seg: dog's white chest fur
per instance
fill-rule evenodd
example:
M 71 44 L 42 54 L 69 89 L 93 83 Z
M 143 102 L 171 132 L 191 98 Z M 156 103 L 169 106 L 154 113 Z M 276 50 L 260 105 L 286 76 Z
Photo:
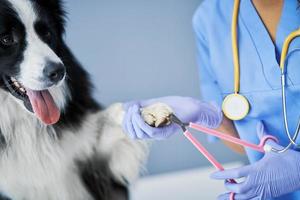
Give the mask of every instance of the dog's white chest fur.
M 3 148 L 0 157 L 0 192 L 15 200 L 34 200 L 38 199 L 47 200 L 89 200 L 91 198 L 82 183 L 76 165 L 76 161 L 88 158 L 95 150 L 109 158 L 109 166 L 114 176 L 121 181 L 125 178 L 128 182 L 134 180 L 137 176 L 140 168 L 147 154 L 147 149 L 144 143 L 129 140 L 121 130 L 120 121 L 117 116 L 123 112 L 120 105 L 113 106 L 105 111 L 87 116 L 80 129 L 75 132 L 64 131 L 60 139 L 56 138 L 55 132 L 52 128 L 41 125 L 33 115 L 25 112 L 12 98 L 14 98 L 4 92 L 0 92 L 0 128 L 8 146 Z
M 56 137 L 54 130 L 41 125 L 34 116 L 27 113 L 18 105 L 13 100 L 9 100 L 10 96 L 5 95 L 1 95 L 2 99 L 0 118 L 0 125 L 2 133 L 7 141 L 7 147 L 3 147 L 3 151 L 0 157 L 0 191 L 15 200 L 22 199 L 50 199 L 89 199 L 87 193 L 81 183 L 78 175 L 74 166 L 75 153 L 88 153 L 89 149 L 85 149 L 86 152 L 80 151 L 80 145 L 74 143 L 74 148 L 68 151 L 62 143 Z M 78 134 L 77 139 L 82 139 Z M 87 139 L 80 143 L 88 142 Z M 66 132 L 65 135 L 73 134 Z M 69 142 L 76 142 L 74 139 Z
M 50 144 L 42 139 L 38 139 L 40 144 L 30 142 L 26 144 L 27 148 L 18 147 L 14 147 L 6 152 L 2 156 L 0 165 L 0 188 L 5 194 L 13 199 L 46 199 L 67 199 L 89 199 L 87 194 L 80 181 L 78 175 L 73 168 L 72 161 L 65 153 L 58 148 L 54 149 L 55 144 Z M 27 143 L 27 138 L 21 137 L 25 139 Z M 28 144 L 32 145 L 30 148 Z

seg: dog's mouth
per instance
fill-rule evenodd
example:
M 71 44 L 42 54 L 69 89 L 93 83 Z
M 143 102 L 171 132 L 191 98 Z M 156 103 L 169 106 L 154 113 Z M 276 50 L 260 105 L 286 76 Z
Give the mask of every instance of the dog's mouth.
M 43 90 L 39 91 L 33 90 L 30 89 L 25 87 L 19 82 L 15 78 L 7 76 L 4 76 L 3 78 L 5 85 L 8 89 L 11 94 L 16 98 L 23 101 L 24 105 L 28 111 L 32 112 L 33 113 L 43 122 L 47 125 L 51 125 L 56 123 L 59 121 L 60 117 L 60 111 L 56 104 L 55 103 L 53 98 L 48 90 Z

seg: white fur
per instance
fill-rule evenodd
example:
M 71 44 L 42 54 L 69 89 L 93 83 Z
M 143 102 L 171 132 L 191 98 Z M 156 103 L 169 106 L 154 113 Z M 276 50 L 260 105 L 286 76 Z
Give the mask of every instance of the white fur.
M 105 123 L 103 124 L 101 137 L 99 139 L 99 151 L 111 156 L 110 167 L 114 174 L 119 180 L 124 181 L 132 182 L 136 179 L 138 175 L 136 172 L 141 170 L 142 165 L 143 167 L 143 162 L 146 157 L 148 153 L 148 147 L 146 143 L 141 141 L 137 141 L 128 139 L 128 137 L 123 134 L 120 134 L 122 121 L 124 116 L 124 112 L 121 104 L 114 104 L 105 111 L 99 114 L 101 115 L 100 119 L 102 120 L 105 119 Z
M 81 148 L 74 143 L 74 148 L 78 148 L 78 152 L 75 150 L 69 153 L 64 146 L 60 144 L 56 137 L 56 133 L 51 127 L 47 127 L 42 124 L 32 115 L 25 112 L 20 106 L 16 104 L 11 95 L 1 92 L 2 101 L 0 106 L 3 112 L 0 113 L 0 128 L 9 145 L 2 154 L 0 158 L 0 189 L 3 193 L 16 200 L 21 200 L 26 199 L 30 200 L 41 199 L 49 200 L 60 199 L 67 200 L 72 199 L 77 200 L 90 199 L 89 195 L 82 185 L 82 184 L 73 163 L 76 153 L 80 154 Z M 88 141 L 92 149 L 92 144 L 88 138 L 90 131 L 90 127 L 83 127 L 79 136 L 81 145 Z M 81 137 L 86 134 L 86 141 Z M 94 130 L 93 135 L 98 133 Z M 73 133 L 64 133 L 67 135 Z
M 42 90 L 46 89 L 43 77 L 43 71 L 46 65 L 47 61 L 51 61 L 55 63 L 62 63 L 61 59 L 60 59 L 48 45 L 40 39 L 35 30 L 34 27 L 35 22 L 39 19 L 32 4 L 31 0 L 8 0 L 12 5 L 25 27 L 27 47 L 24 51 L 24 59 L 20 65 L 20 73 L 17 78 L 19 82 L 27 88 L 34 90 Z
M 0 192 L 6 194 L 14 200 L 90 200 L 91 198 L 82 183 L 79 176 L 75 161 L 80 160 L 84 160 L 92 155 L 96 151 L 101 156 L 105 156 L 108 160 L 110 168 L 115 178 L 124 183 L 134 181 L 138 174 L 148 153 L 147 146 L 144 142 L 130 140 L 122 131 L 121 124 L 124 114 L 121 104 L 115 104 L 104 111 L 87 115 L 81 127 L 75 130 L 63 131 L 62 138 L 58 139 L 55 130 L 50 126 L 45 126 L 31 113 L 24 111 L 24 106 L 15 98 L 8 93 L 0 90 L 0 129 L 6 141 L 8 146 L 2 148 L 0 156 Z M 33 26 L 37 16 L 30 0 L 8 0 L 13 6 L 26 28 L 26 40 L 28 45 L 24 53 L 24 61 L 20 64 L 21 72 L 17 78 L 25 87 L 36 90 L 40 90 L 45 89 L 43 84 L 40 80 L 45 63 L 47 59 L 56 62 L 61 62 L 60 58 L 43 42 L 39 38 L 35 31 Z M 68 100 L 69 92 L 65 82 L 58 86 L 50 88 L 49 91 L 54 98 L 57 105 L 62 109 Z
M 125 180 L 131 182 L 137 178 L 139 170 L 142 166 L 148 152 L 146 144 L 140 141 L 135 141 L 131 140 L 122 132 L 121 123 L 123 117 L 122 104 L 116 104 L 102 112 L 88 115 L 79 129 L 73 132 L 64 130 L 62 139 L 57 140 L 55 131 L 51 127 L 47 127 L 42 124 L 32 115 L 26 112 L 14 101 L 12 96 L 6 92 L 0 90 L 0 128 L 9 145 L 0 157 L 0 191 L 8 195 L 15 200 L 34 200 L 38 199 L 49 200 L 87 200 L 91 199 L 81 182 L 74 161 L 79 160 L 83 160 L 92 155 L 94 148 L 98 154 L 109 158 L 109 166 L 116 178 L 125 183 Z
M 55 103 L 61 111 L 63 111 L 65 107 L 65 106 L 70 99 L 71 101 L 71 95 L 68 87 L 66 81 L 61 82 L 58 86 L 51 87 L 49 90 L 48 88 L 48 90 L 53 98 Z
M 64 78 L 59 84 L 50 88 L 45 88 L 45 83 L 41 80 L 43 80 L 43 70 L 45 67 L 47 61 L 51 61 L 55 63 L 62 63 L 61 59 L 57 56 L 49 46 L 40 39 L 36 32 L 34 28 L 34 24 L 38 18 L 31 1 L 29 0 L 8 0 L 12 5 L 14 9 L 20 18 L 25 27 L 27 47 L 24 51 L 24 58 L 20 65 L 20 74 L 15 78 L 24 86 L 32 90 L 41 90 L 48 89 L 52 96 L 56 104 L 62 112 L 70 96 L 70 93 Z M 15 99 L 21 106 L 24 103 L 16 99 Z M 24 106 L 22 107 L 27 110 Z
M 65 81 L 61 83 L 59 87 L 55 86 L 48 89 L 48 90 L 53 98 L 54 101 L 57 106 L 61 112 L 64 112 L 65 106 L 70 99 L 71 101 L 71 96 L 70 91 L 68 87 L 66 82 Z M 24 111 L 30 113 L 32 116 L 32 113 L 28 111 L 24 104 L 23 100 L 22 100 L 15 98 L 14 97 L 14 101 L 15 101 L 22 107 Z

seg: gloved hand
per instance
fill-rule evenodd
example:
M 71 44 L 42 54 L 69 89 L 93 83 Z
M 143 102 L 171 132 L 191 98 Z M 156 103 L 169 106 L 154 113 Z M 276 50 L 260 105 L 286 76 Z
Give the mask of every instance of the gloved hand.
M 187 97 L 171 96 L 169 97 L 164 97 L 160 98 L 141 101 L 130 102 L 124 104 L 124 109 L 126 113 L 123 122 L 123 128 L 126 133 L 132 138 L 137 139 L 163 139 L 167 138 L 176 132 L 179 127 L 174 124 L 172 124 L 158 128 L 152 127 L 145 123 L 145 122 L 141 115 L 140 109 L 157 103 L 163 103 L 169 105 L 177 117 L 184 122 L 191 122 L 198 123 L 209 128 L 215 128 L 219 127 L 221 123 L 223 118 L 223 114 L 221 110 L 212 104 L 201 102 L 195 99 Z
M 236 169 L 234 169 L 217 172 L 211 175 L 211 178 L 223 180 L 245 178 L 245 181 L 237 184 L 225 183 L 225 187 L 231 192 L 235 192 L 235 200 L 265 200 L 278 197 L 296 191 L 300 189 L 300 152 L 289 150 L 285 153 L 280 154 L 272 152 L 267 152 L 261 160 L 253 164 Z M 265 135 L 265 130 L 263 124 L 259 122 L 257 129 L 257 133 L 260 139 Z M 282 149 L 283 147 L 270 140 L 266 143 L 277 149 Z M 229 200 L 229 194 L 223 194 L 217 199 L 222 200 Z

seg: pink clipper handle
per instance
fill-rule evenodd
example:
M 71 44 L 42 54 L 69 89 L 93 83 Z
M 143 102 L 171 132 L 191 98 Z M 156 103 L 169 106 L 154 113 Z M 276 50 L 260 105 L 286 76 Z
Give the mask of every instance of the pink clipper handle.
M 224 171 L 224 169 L 222 165 L 216 160 L 214 156 L 212 156 L 202 144 L 201 144 L 188 130 L 184 132 L 185 137 L 191 142 L 194 146 L 211 164 L 217 169 L 221 171 Z M 227 180 L 231 183 L 236 183 L 236 181 L 232 179 L 229 179 L 231 180 Z
M 189 127 L 199 131 L 219 138 L 242 146 L 247 147 L 259 152 L 265 153 L 264 146 L 267 140 L 271 139 L 272 140 L 276 142 L 278 142 L 278 139 L 272 136 L 268 135 L 262 138 L 260 144 L 258 145 L 248 142 L 232 136 L 223 133 L 216 130 L 207 128 L 203 126 L 194 123 L 190 123 Z
M 234 200 L 235 193 L 230 193 L 230 200 Z

